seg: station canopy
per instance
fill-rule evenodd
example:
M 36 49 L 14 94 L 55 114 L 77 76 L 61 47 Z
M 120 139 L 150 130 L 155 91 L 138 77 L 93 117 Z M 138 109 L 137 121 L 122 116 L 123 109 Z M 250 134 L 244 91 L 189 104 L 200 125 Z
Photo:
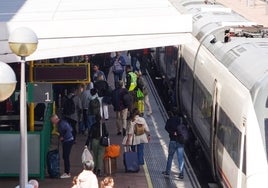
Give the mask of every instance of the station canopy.
M 8 43 L 9 35 L 16 29 L 20 27 L 27 27 L 33 30 L 36 34 L 38 38 L 38 45 L 37 49 L 27 60 L 49 59 L 52 58 L 74 56 L 86 54 L 92 54 L 125 50 L 157 47 L 162 46 L 177 45 L 189 42 L 192 29 L 192 19 L 191 15 L 183 15 L 176 9 L 176 0 L 0 0 L 0 60 L 7 63 L 12 62 L 17 62 L 20 58 L 13 54 L 10 49 Z

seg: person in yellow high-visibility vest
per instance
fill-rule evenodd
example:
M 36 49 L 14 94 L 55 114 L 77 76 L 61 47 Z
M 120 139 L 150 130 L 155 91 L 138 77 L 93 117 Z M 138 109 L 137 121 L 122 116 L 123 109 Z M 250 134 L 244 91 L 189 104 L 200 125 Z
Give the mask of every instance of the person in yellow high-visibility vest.
M 135 90 L 137 86 L 137 76 L 132 70 L 132 69 L 131 65 L 126 65 L 126 82 L 125 87 L 130 93 L 132 97 L 132 104 L 129 108 L 129 112 L 131 112 L 136 101 L 136 90 Z
M 137 76 L 132 70 L 132 69 L 131 65 L 127 65 L 126 68 L 126 89 L 127 87 L 128 91 L 132 91 L 136 88 L 137 84 Z

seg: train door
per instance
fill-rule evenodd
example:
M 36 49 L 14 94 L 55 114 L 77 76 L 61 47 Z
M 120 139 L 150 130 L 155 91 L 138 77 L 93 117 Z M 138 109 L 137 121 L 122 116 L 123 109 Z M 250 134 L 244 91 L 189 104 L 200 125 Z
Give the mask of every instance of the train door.
M 218 175 L 217 172 L 217 166 L 216 168 L 217 162 L 217 156 L 216 158 L 217 152 L 217 145 L 216 140 L 217 142 L 216 136 L 218 125 L 219 106 L 219 97 L 220 89 L 219 84 L 215 78 L 214 83 L 214 90 L 212 104 L 212 115 L 211 122 L 210 147 L 211 150 L 210 153 L 212 172 L 214 178 L 215 180 Z

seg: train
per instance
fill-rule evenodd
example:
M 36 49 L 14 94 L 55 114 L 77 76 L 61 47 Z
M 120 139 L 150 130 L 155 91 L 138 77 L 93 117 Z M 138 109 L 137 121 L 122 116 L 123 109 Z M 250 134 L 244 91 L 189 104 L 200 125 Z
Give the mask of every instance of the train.
M 198 140 L 210 164 L 212 174 L 222 187 L 231 188 L 245 188 L 268 187 L 268 165 L 267 161 L 268 149 L 268 29 L 249 20 L 228 8 L 214 1 L 192 0 L 178 0 L 176 3 L 178 10 L 184 14 L 191 14 L 193 22 L 192 40 L 185 44 L 177 46 L 178 52 L 177 62 L 172 64 L 173 68 L 164 68 L 169 66 L 163 57 L 164 48 L 159 48 L 154 52 L 159 54 L 156 63 L 166 79 L 173 79 L 175 83 L 176 104 L 189 123 L 191 129 Z M 175 70 L 176 73 L 172 77 L 169 70 Z

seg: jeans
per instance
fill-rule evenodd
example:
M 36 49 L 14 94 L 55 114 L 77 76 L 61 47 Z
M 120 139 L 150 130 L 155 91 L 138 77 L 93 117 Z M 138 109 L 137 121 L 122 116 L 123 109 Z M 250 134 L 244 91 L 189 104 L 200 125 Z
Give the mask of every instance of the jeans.
M 123 74 L 124 72 L 120 73 L 114 73 L 114 85 L 116 88 L 116 84 L 118 81 L 122 81 Z
M 141 143 L 135 146 L 131 146 L 132 151 L 136 151 L 136 146 L 137 148 L 137 152 L 139 165 L 144 165 L 144 143 Z
M 131 64 L 133 71 L 134 72 L 138 70 L 136 63 L 137 63 L 138 59 L 138 58 L 133 56 L 132 58 L 131 56 Z
M 68 174 L 70 173 L 70 155 L 72 146 L 74 142 L 72 139 L 71 141 L 67 141 L 62 143 L 63 161 L 64 159 L 64 172 Z
M 177 156 L 178 160 L 180 174 L 184 175 L 183 174 L 184 166 L 184 145 L 183 145 L 178 142 L 174 141 L 170 141 L 169 144 L 168 153 L 168 157 L 166 167 L 166 173 L 169 174 L 170 174 L 171 168 L 173 157 L 175 153 L 176 152 L 177 152 Z

